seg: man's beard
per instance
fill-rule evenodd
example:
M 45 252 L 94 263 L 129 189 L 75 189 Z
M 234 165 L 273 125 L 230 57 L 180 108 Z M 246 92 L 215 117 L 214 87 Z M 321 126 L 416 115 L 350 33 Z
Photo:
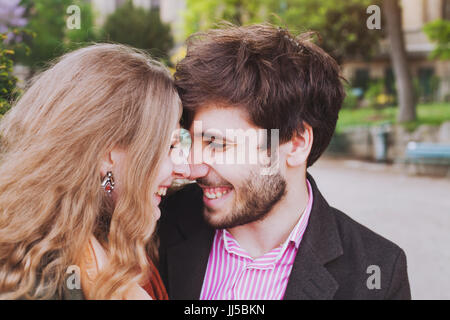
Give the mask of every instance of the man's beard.
M 234 189 L 235 195 L 234 202 L 230 211 L 226 213 L 224 218 L 219 221 L 214 220 L 214 212 L 205 206 L 204 216 L 206 221 L 214 228 L 219 229 L 226 229 L 235 227 L 257 221 L 263 220 L 272 209 L 284 196 L 286 192 L 286 182 L 280 173 L 272 175 L 259 175 L 252 172 L 249 178 L 247 178 L 239 189 Z

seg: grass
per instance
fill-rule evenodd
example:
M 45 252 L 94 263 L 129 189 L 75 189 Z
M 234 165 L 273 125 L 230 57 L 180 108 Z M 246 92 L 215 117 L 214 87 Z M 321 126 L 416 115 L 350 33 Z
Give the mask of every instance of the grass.
M 354 110 L 346 109 L 342 109 L 339 114 L 336 131 L 339 132 L 346 128 L 356 126 L 370 126 L 377 125 L 388 122 L 392 123 L 396 123 L 396 119 L 398 108 L 396 107 L 388 107 L 383 109 L 363 108 Z M 418 126 L 423 124 L 434 125 L 439 125 L 444 122 L 450 121 L 450 103 L 430 103 L 428 104 L 419 104 L 417 107 L 417 121 L 409 122 L 401 124 L 408 130 L 411 131 L 415 130 Z

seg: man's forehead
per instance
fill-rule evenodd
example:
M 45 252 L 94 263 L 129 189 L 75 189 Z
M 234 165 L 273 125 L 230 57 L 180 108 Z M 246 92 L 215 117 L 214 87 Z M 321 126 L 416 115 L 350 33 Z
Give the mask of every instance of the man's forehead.
M 241 129 L 246 130 L 250 128 L 258 129 L 257 127 L 250 123 L 247 112 L 241 108 L 222 104 L 216 104 L 212 103 L 210 104 L 205 104 L 197 109 L 193 118 L 193 122 L 200 121 L 202 126 L 202 131 L 220 131 L 224 134 L 226 129 Z M 190 129 L 193 130 L 193 124 Z

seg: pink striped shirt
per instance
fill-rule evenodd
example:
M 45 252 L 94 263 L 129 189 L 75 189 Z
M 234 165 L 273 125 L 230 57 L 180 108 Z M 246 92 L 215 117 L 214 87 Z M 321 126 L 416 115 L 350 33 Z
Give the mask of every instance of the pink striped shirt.
M 210 253 L 200 298 L 202 300 L 281 300 L 284 296 L 290 274 L 301 240 L 306 229 L 313 201 L 312 187 L 307 179 L 309 199 L 306 207 L 299 220 L 291 232 L 288 238 L 283 244 L 260 257 L 252 259 L 227 230 L 223 229 L 216 230 L 212 248 Z

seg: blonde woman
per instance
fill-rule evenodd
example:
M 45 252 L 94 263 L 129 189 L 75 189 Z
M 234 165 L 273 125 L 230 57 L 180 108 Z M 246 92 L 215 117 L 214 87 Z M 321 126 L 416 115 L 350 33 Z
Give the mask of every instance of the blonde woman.
M 155 244 L 152 238 L 156 222 L 160 214 L 158 203 L 174 177 L 182 177 L 188 174 L 188 167 L 173 164 L 170 157 L 172 131 L 176 128 L 181 112 L 181 106 L 169 73 L 164 67 L 139 51 L 121 45 L 98 44 L 69 53 L 35 79 L 23 96 L 3 119 L 0 126 L 0 299 L 47 299 L 51 298 L 126 299 L 154 299 L 167 297 L 163 287 L 153 287 L 161 282 L 152 261 Z M 67 286 L 67 269 L 81 269 L 82 293 Z

